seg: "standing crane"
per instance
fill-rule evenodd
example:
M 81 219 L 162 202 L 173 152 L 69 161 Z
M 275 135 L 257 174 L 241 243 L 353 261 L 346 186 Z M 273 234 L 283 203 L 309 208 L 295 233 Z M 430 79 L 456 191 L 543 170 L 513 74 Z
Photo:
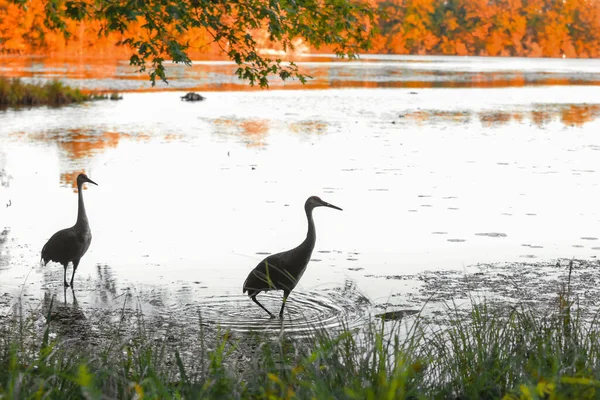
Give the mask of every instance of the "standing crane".
M 279 314 L 279 319 L 283 318 L 284 308 L 288 297 L 297 284 L 305 271 L 315 245 L 316 239 L 316 233 L 312 213 L 314 208 L 322 206 L 333 208 L 339 210 L 343 209 L 326 202 L 315 196 L 311 196 L 306 201 L 304 206 L 308 222 L 308 230 L 306 238 L 300 245 L 293 249 L 284 252 L 273 254 L 267 257 L 256 266 L 249 274 L 243 285 L 243 293 L 247 292 L 249 297 L 259 306 L 269 314 L 272 319 L 276 317 L 260 303 L 258 301 L 256 297 L 261 291 L 278 290 L 284 290 L 283 301 Z
M 83 184 L 87 182 L 96 185 L 98 185 L 90 179 L 84 174 L 79 174 L 76 181 L 78 190 L 78 211 L 77 220 L 74 226 L 59 231 L 54 234 L 43 247 L 41 254 L 41 259 L 45 266 L 49 261 L 53 261 L 62 264 L 64 268 L 64 286 L 68 287 L 69 285 L 66 280 L 66 271 L 70 261 L 73 265 L 73 271 L 70 284 L 73 288 L 73 279 L 81 258 L 86 252 L 90 245 L 92 237 L 85 209 L 83 197 Z

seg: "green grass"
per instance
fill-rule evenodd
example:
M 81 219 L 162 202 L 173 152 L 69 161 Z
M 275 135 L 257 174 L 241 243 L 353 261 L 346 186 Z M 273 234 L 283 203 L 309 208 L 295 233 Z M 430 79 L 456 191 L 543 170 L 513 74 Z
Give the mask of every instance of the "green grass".
M 33 311 L 19 312 L 1 321 L 0 344 L 0 398 L 20 399 L 39 398 L 141 398 L 352 399 L 600 399 L 600 330 L 596 318 L 583 318 L 567 286 L 544 311 L 523 304 L 506 308 L 493 307 L 485 301 L 472 301 L 468 310 L 449 304 L 436 321 L 420 315 L 402 323 L 382 323 L 374 320 L 361 329 L 321 330 L 316 328 L 306 339 L 292 339 L 284 333 L 271 336 L 207 331 L 200 322 L 196 330 L 197 340 L 184 343 L 172 339 L 176 332 L 171 332 L 157 339 L 142 315 L 138 314 L 134 328 L 128 331 L 119 326 L 105 326 L 103 341 L 75 340 L 62 335 L 54 336 L 52 313 L 48 311 L 45 320 Z
M 24 83 L 21 79 L 17 78 L 8 79 L 0 76 L 0 107 L 41 106 L 39 105 L 59 106 L 93 100 L 110 98 L 112 100 L 118 100 L 122 98 L 116 92 L 110 95 L 86 94 L 82 93 L 79 89 L 75 89 L 65 85 L 57 79 L 43 84 L 34 84 Z

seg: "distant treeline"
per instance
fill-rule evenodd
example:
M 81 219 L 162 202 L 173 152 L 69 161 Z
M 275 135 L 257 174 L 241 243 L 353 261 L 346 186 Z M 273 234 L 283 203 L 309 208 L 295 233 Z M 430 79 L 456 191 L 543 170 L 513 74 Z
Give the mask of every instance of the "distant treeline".
M 379 32 L 373 43 L 372 53 L 467 55 L 554 57 L 600 57 L 600 0 L 372 0 L 384 12 L 378 21 Z M 11 54 L 55 54 L 129 56 L 129 49 L 123 48 L 115 53 L 115 44 L 124 37 L 116 32 L 99 38 L 100 25 L 95 21 L 68 22 L 74 35 L 67 40 L 58 32 L 50 32 L 44 24 L 45 0 L 27 0 L 27 11 L 7 0 L 0 0 L 0 53 Z M 190 42 L 192 55 L 204 54 L 213 55 L 219 54 L 220 50 L 202 28 L 182 34 Z M 127 34 L 141 33 L 141 24 L 132 24 Z M 265 32 L 262 45 L 265 50 L 277 47 L 270 43 Z
M 478 55 L 491 56 L 572 57 L 600 57 L 600 0 L 385 0 L 380 2 L 380 6 L 387 16 L 379 21 L 380 32 L 373 47 L 376 52 L 407 54 Z

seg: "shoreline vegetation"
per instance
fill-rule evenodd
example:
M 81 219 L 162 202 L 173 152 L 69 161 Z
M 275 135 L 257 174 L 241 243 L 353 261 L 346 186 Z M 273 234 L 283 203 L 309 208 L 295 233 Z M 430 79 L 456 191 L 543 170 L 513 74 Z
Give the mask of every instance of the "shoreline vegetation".
M 568 278 L 545 310 L 524 302 L 499 308 L 486 301 L 472 299 L 468 308 L 450 303 L 432 319 L 420 314 L 402 321 L 381 322 L 374 319 L 361 328 L 342 328 L 337 332 L 316 327 L 307 337 L 292 338 L 286 332 L 258 333 L 226 332 L 205 324 L 200 315 L 193 340 L 184 339 L 175 327 L 157 334 L 156 323 L 138 312 L 131 322 L 97 324 L 95 336 L 76 329 L 78 323 L 88 327 L 91 321 L 76 313 L 60 318 L 54 310 L 65 307 L 53 298 L 38 310 L 23 310 L 16 305 L 14 313 L 0 317 L 0 398 L 118 398 L 122 399 L 166 398 L 295 399 L 325 398 L 346 399 L 535 399 L 598 398 L 600 387 L 600 328 L 597 317 L 586 318 L 579 308 L 576 295 L 571 292 L 571 263 Z
M 11 79 L 0 76 L 0 108 L 13 107 L 50 106 L 59 106 L 96 100 L 119 100 L 123 98 L 118 93 L 104 94 L 98 94 L 94 93 L 88 94 L 84 93 L 78 89 L 72 88 L 57 80 L 44 83 L 25 83 L 19 78 L 13 78 Z

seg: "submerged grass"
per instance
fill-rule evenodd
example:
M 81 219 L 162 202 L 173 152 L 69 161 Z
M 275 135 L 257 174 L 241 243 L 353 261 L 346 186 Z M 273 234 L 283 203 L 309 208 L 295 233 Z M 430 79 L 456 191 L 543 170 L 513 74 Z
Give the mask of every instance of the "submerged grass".
M 110 95 L 84 94 L 80 90 L 69 87 L 58 80 L 54 80 L 43 84 L 38 84 L 24 83 L 21 79 L 17 78 L 8 79 L 4 77 L 0 77 L 0 107 L 38 106 L 40 105 L 59 106 L 93 100 L 103 99 L 119 100 L 123 98 L 115 92 Z
M 52 302 L 44 319 L 40 321 L 34 312 L 19 315 L 2 324 L 3 333 L 0 337 L 0 398 L 167 398 L 330 399 L 538 399 L 600 398 L 600 329 L 596 318 L 584 318 L 566 284 L 553 303 L 544 310 L 524 304 L 501 309 L 473 300 L 467 311 L 449 303 L 441 318 L 433 323 L 421 315 L 404 322 L 385 323 L 374 321 L 360 329 L 345 328 L 336 333 L 315 328 L 309 336 L 301 339 L 288 337 L 285 332 L 271 337 L 214 331 L 209 333 L 199 320 L 196 341 L 172 340 L 177 332 L 171 332 L 158 339 L 154 339 L 148 322 L 138 313 L 133 329 L 126 333 L 118 326 L 108 328 L 106 339 L 97 344 L 53 334 Z

